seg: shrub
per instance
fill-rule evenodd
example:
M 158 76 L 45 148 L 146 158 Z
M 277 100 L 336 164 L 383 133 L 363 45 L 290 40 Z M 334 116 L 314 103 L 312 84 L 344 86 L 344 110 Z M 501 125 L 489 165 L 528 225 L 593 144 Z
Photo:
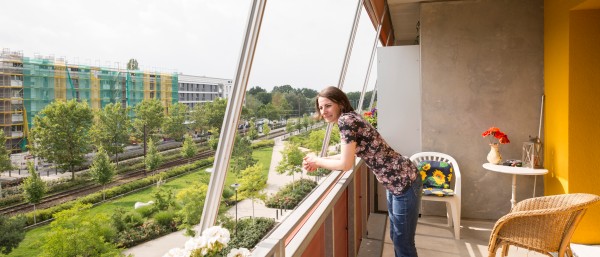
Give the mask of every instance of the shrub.
M 287 184 L 283 187 L 273 196 L 268 198 L 265 202 L 266 206 L 270 208 L 279 208 L 292 209 L 296 207 L 298 203 L 302 201 L 306 195 L 312 191 L 317 185 L 315 181 L 307 179 L 300 179 L 300 180 Z
M 136 210 L 135 208 L 135 212 L 139 213 L 142 217 L 147 218 L 151 217 L 158 209 L 156 205 L 154 204 L 150 204 L 152 205 L 142 206 L 138 208 Z
M 122 220 L 125 225 L 126 228 L 131 228 L 139 226 L 142 224 L 143 224 L 144 220 L 141 214 L 135 211 L 130 211 L 125 213 L 124 213 L 122 217 Z
M 267 147 L 273 147 L 274 145 L 274 140 L 270 139 L 272 140 L 264 140 L 254 143 L 252 143 L 251 148 L 253 149 L 257 149 Z
M 258 242 L 274 227 L 275 223 L 275 219 L 260 217 L 255 218 L 250 218 L 242 219 L 238 220 L 237 226 L 237 231 L 233 228 L 229 229 L 232 236 L 230 241 L 227 247 L 223 251 L 224 255 L 228 253 L 231 249 L 243 247 L 244 248 L 251 249 L 255 247 Z
M 154 215 L 154 219 L 156 223 L 163 227 L 168 228 L 173 227 L 177 225 L 175 221 L 175 212 L 171 211 L 160 211 Z

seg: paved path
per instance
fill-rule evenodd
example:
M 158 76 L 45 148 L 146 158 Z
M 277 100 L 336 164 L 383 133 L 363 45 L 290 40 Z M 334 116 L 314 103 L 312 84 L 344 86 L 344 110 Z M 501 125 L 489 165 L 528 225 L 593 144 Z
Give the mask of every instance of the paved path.
M 179 231 L 145 243 L 135 246 L 122 252 L 127 255 L 132 254 L 136 257 L 158 257 L 162 256 L 172 248 L 183 248 L 185 243 L 190 238 L 183 235 L 183 231 Z M 273 151 L 267 184 L 265 191 L 269 194 L 274 194 L 284 185 L 292 181 L 292 177 L 279 174 L 274 170 L 282 158 L 281 150 L 285 147 L 281 137 L 274 138 L 275 143 Z M 254 210 L 252 207 L 252 202 L 249 198 L 237 203 L 237 212 L 238 218 L 247 217 L 252 217 L 254 212 L 254 217 L 263 217 L 274 218 L 279 222 L 288 215 L 292 211 L 283 211 L 283 215 L 277 215 L 277 209 L 267 208 L 261 201 L 257 200 L 254 203 Z M 234 206 L 228 210 L 228 214 L 233 218 L 236 214 L 236 207 Z M 297 180 L 300 176 L 296 175 Z

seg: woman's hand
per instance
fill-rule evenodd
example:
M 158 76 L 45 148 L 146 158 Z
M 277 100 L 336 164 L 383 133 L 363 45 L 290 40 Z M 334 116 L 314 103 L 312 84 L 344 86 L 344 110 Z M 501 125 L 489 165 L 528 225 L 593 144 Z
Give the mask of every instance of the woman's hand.
M 316 171 L 318 167 L 317 162 L 318 157 L 316 155 L 312 154 L 307 154 L 303 159 L 303 168 L 309 172 L 311 172 Z

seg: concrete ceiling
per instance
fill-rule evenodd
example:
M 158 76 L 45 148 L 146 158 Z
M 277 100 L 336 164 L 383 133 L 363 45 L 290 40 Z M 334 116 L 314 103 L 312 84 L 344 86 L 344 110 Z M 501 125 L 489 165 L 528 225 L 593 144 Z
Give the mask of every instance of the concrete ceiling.
M 391 21 L 394 32 L 394 36 L 396 41 L 395 44 L 403 45 L 408 44 L 414 44 L 418 34 L 417 29 L 417 23 L 420 18 L 420 4 L 424 2 L 430 3 L 431 2 L 437 2 L 458 1 L 456 0 L 387 0 L 387 2 L 390 12 Z

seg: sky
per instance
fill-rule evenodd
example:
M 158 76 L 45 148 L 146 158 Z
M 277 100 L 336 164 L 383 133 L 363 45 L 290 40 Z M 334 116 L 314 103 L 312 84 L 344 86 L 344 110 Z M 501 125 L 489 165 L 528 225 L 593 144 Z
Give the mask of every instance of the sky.
M 44 56 L 65 57 L 68 63 L 116 67 L 123 67 L 131 57 L 137 60 L 141 69 L 220 78 L 234 78 L 252 0 L 114 0 L 92 1 L 68 0 L 0 0 L 3 11 L 0 20 L 0 47 L 22 52 L 27 57 L 33 57 L 36 53 Z M 337 86 L 358 1 L 344 0 L 269 0 L 267 4 L 258 41 L 248 87 L 260 86 L 270 91 L 274 86 L 289 85 L 295 88 L 310 88 L 318 90 L 330 85 Z M 376 31 L 363 9 L 344 85 L 344 91 L 360 91 L 363 87 Z M 375 81 L 376 67 L 374 63 L 367 90 L 372 89 Z

